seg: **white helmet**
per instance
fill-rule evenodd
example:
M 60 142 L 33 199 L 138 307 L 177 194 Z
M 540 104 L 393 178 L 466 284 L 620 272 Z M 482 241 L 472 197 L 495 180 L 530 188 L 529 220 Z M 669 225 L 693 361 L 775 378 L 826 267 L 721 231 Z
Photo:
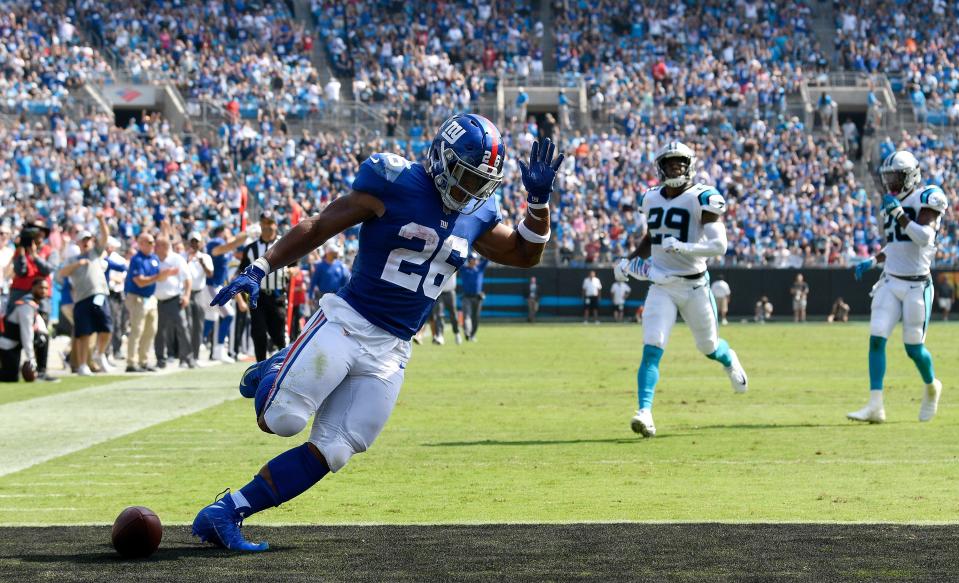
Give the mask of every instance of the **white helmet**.
M 918 161 L 913 154 L 907 151 L 896 151 L 885 159 L 880 169 L 880 179 L 887 192 L 898 197 L 903 198 L 912 192 L 921 183 L 921 173 Z
M 684 186 L 693 181 L 695 170 L 695 163 L 696 159 L 693 150 L 681 142 L 677 141 L 671 141 L 661 148 L 656 154 L 655 161 L 660 181 L 670 187 L 677 188 Z M 665 171 L 663 164 L 667 159 L 676 157 L 683 158 L 689 162 L 686 171 L 682 175 L 673 177 L 668 177 Z

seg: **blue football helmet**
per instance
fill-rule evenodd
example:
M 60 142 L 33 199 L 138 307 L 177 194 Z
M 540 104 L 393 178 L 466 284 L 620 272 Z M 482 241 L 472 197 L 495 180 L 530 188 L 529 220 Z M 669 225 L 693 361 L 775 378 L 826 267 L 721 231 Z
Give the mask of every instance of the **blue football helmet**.
M 503 168 L 506 155 L 506 148 L 500 133 L 491 121 L 477 114 L 456 114 L 442 124 L 431 145 L 428 155 L 427 169 L 440 195 L 444 206 L 453 211 L 470 214 L 478 210 L 500 185 L 504 176 Z M 461 200 L 453 196 L 455 188 L 460 192 Z M 471 202 L 472 208 L 465 210 Z

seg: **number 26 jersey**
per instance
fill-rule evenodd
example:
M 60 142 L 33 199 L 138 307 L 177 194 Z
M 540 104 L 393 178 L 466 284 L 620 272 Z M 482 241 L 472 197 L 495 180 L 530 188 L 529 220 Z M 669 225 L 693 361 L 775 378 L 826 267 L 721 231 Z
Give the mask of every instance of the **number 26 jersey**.
M 378 198 L 385 206 L 384 215 L 364 221 L 360 230 L 358 252 L 353 264 L 351 280 L 337 293 L 371 323 L 405 340 L 409 340 L 422 326 L 430 314 L 436 299 L 449 278 L 464 264 L 474 240 L 503 220 L 495 199 L 491 196 L 475 213 L 467 214 L 448 211 L 443 205 L 432 179 L 421 164 L 413 163 L 398 155 L 380 153 L 373 155 L 362 164 L 352 185 L 354 191 L 366 193 Z
M 647 191 L 642 198 L 641 209 L 647 219 L 647 226 L 651 244 L 651 257 L 653 265 L 667 275 L 677 276 L 698 274 L 706 271 L 706 258 L 664 252 L 662 245 L 663 239 L 671 236 L 682 242 L 697 243 L 704 240 L 702 216 L 703 211 L 722 216 L 726 207 L 725 200 L 715 188 L 697 183 L 675 197 L 668 200 L 662 193 L 662 187 L 655 187 Z

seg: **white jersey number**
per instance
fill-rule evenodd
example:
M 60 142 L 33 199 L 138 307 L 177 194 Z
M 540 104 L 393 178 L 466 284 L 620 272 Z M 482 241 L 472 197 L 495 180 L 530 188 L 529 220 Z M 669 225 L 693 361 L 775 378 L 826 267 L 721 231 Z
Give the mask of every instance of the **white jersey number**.
M 447 278 L 454 274 L 457 268 L 447 261 L 455 251 L 464 258 L 468 250 L 468 242 L 463 238 L 453 235 L 447 237 L 431 262 L 426 277 L 402 271 L 401 267 L 403 262 L 420 265 L 429 260 L 436 250 L 439 238 L 435 230 L 415 223 L 409 223 L 400 229 L 399 236 L 408 239 L 419 239 L 424 241 L 424 248 L 420 251 L 402 248 L 394 249 L 388 257 L 381 275 L 382 279 L 414 292 L 418 291 L 421 285 L 424 295 L 433 299 L 438 297 Z

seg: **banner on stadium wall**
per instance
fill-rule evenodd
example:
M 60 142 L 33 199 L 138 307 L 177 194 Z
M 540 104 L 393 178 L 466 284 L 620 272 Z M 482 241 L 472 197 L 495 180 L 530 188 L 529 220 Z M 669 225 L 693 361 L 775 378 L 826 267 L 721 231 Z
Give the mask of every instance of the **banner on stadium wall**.
M 112 107 L 117 108 L 154 108 L 158 106 L 157 99 L 157 91 L 155 87 L 151 85 L 127 84 L 118 84 L 105 87 L 103 92 Z
M 811 289 L 807 301 L 807 315 L 824 318 L 830 313 L 835 300 L 840 297 L 849 304 L 852 315 L 864 316 L 869 314 L 871 300 L 869 293 L 882 270 L 869 271 L 861 282 L 855 282 L 853 269 L 709 269 L 712 281 L 722 276 L 731 288 L 729 319 L 752 318 L 757 300 L 765 295 L 774 306 L 773 320 L 792 320 L 792 298 L 789 290 L 800 272 Z M 600 305 L 601 316 L 611 317 L 613 308 L 609 292 L 614 281 L 612 268 L 544 268 L 522 269 L 490 266 L 485 273 L 483 290 L 486 295 L 482 310 L 483 318 L 525 318 L 527 313 L 527 296 L 530 276 L 536 276 L 540 303 L 538 317 L 583 317 L 582 282 L 589 272 L 594 271 L 603 284 Z M 626 317 L 633 317 L 645 301 L 650 283 L 630 279 L 631 292 L 626 305 Z M 942 274 L 959 288 L 959 271 L 933 271 L 933 278 L 937 283 Z

